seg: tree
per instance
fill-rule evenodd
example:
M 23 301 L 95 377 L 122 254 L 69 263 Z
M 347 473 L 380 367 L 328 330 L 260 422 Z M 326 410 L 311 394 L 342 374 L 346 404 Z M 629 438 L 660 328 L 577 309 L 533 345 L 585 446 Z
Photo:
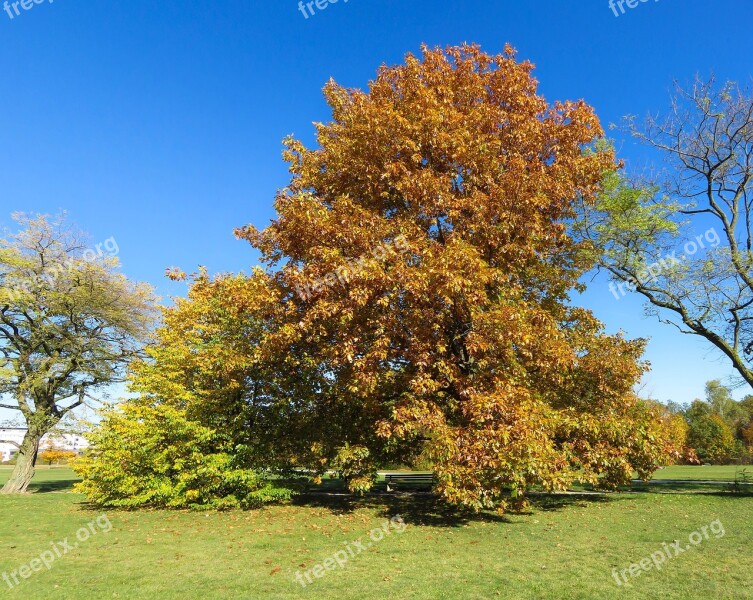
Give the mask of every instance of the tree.
M 665 435 L 670 440 L 672 445 L 678 452 L 675 456 L 677 462 L 681 462 L 687 464 L 697 464 L 700 462 L 696 452 L 688 443 L 688 439 L 690 428 L 685 415 L 685 411 L 680 411 L 680 405 L 670 401 L 667 406 L 656 403 L 654 404 L 664 413 Z
M 710 405 L 702 400 L 696 398 L 687 409 L 685 414 L 688 421 L 691 422 L 702 417 L 709 416 L 713 413 Z
M 753 451 L 753 417 L 742 429 L 741 433 L 741 437 L 744 445 L 749 451 Z
M 713 79 L 707 82 L 697 81 L 690 90 L 679 88 L 666 117 L 649 117 L 641 127 L 631 117 L 627 129 L 638 139 L 663 154 L 670 168 L 652 181 L 631 180 L 614 170 L 607 176 L 605 189 L 594 205 L 585 204 L 578 232 L 592 243 L 593 256 L 619 284 L 610 286 L 617 299 L 632 289 L 647 298 L 649 312 L 684 333 L 703 337 L 725 356 L 747 384 L 753 385 L 753 237 L 751 208 L 753 204 L 753 97 L 731 82 L 719 87 Z
M 684 414 L 688 424 L 687 445 L 695 450 L 700 460 L 706 462 L 723 464 L 729 462 L 737 452 L 738 446 L 735 437 L 737 426 L 736 422 L 724 416 L 736 415 L 738 410 L 737 402 L 732 399 L 728 390 L 717 380 L 706 383 L 707 401 L 695 399 Z
M 718 414 L 707 414 L 690 421 L 690 427 L 688 435 L 688 445 L 694 449 L 703 462 L 722 464 L 729 462 L 734 456 L 737 450 L 737 445 L 733 430 Z
M 2 489 L 3 493 L 24 493 L 33 475 L 41 438 L 72 411 L 89 400 L 96 400 L 96 394 L 110 384 L 122 380 L 126 365 L 136 356 L 153 320 L 153 294 L 149 285 L 133 283 L 117 271 L 118 258 L 88 250 L 80 234 L 58 217 L 15 215 L 21 231 L 0 241 L 0 395 L 10 396 L 10 403 L 1 406 L 21 413 L 27 428 L 11 477 Z
M 746 395 L 739 403 L 740 408 L 742 409 L 747 417 L 747 421 L 753 419 L 753 395 Z
M 78 456 L 77 453 L 68 450 L 58 449 L 53 447 L 42 451 L 39 455 L 39 459 L 47 463 L 49 467 L 54 463 L 66 462 Z
M 739 436 L 746 450 L 753 459 L 753 395 L 746 395 L 740 402 L 739 404 L 746 416 L 744 423 L 740 427 L 739 432 Z
M 735 431 L 748 421 L 748 414 L 744 406 L 739 403 L 732 398 L 730 389 L 722 384 L 720 380 L 713 380 L 706 383 L 706 393 L 707 401 L 711 408 L 712 413 L 718 415 Z
M 367 92 L 344 88 L 331 81 L 324 89 L 334 121 L 317 125 L 319 148 L 311 150 L 292 138 L 285 145 L 293 181 L 276 199 L 277 219 L 263 232 L 249 225 L 237 232 L 260 250 L 285 312 L 274 339 L 277 348 L 299 347 L 321 375 L 320 384 L 307 398 L 314 414 L 353 415 L 361 427 L 335 427 L 333 436 L 347 465 L 338 464 L 362 490 L 383 455 L 427 449 L 436 467 L 440 491 L 448 501 L 476 508 L 505 506 L 507 498 L 520 499 L 533 484 L 561 490 L 577 479 L 612 486 L 629 481 L 635 468 L 645 478 L 673 452 L 660 410 L 635 398 L 631 390 L 646 368 L 640 361 L 644 343 L 609 335 L 588 311 L 568 305 L 568 295 L 591 264 L 565 226 L 575 216 L 578 198 L 591 203 L 606 171 L 614 168 L 613 152 L 594 145 L 603 133 L 593 110 L 583 102 L 548 103 L 538 94 L 530 63 L 518 63 L 510 47 L 500 56 L 488 56 L 472 45 L 444 50 L 424 48 L 420 58 L 408 54 L 404 66 L 381 68 Z

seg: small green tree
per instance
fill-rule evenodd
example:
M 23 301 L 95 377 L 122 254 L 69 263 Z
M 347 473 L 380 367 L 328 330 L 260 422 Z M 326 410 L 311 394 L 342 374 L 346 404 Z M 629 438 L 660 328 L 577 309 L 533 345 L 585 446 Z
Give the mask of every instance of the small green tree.
M 17 213 L 15 217 L 21 228 L 20 232 L 0 240 L 0 397 L 10 397 L 0 408 L 20 411 L 28 431 L 19 447 L 16 465 L 1 493 L 20 493 L 25 491 L 33 476 L 41 439 L 67 415 L 107 386 L 123 379 L 125 367 L 138 354 L 154 319 L 154 296 L 150 286 L 131 282 L 117 271 L 118 258 L 87 249 L 81 235 L 67 225 L 63 217 L 51 219 L 45 216 L 28 217 Z
M 225 439 L 215 431 L 189 419 L 185 411 L 165 404 L 154 406 L 126 403 L 118 409 L 105 410 L 103 422 L 89 436 L 91 447 L 87 455 L 75 462 L 74 469 L 84 480 L 75 488 L 86 495 L 89 501 L 98 506 L 130 508 L 185 508 L 200 509 L 253 508 L 268 502 L 289 498 L 292 491 L 265 481 L 260 474 L 243 466 L 241 457 Z
M 721 416 L 714 414 L 707 414 L 691 420 L 688 438 L 688 445 L 696 450 L 697 455 L 703 462 L 721 464 L 729 462 L 735 455 L 738 449 L 738 445 L 735 439 L 734 432 Z

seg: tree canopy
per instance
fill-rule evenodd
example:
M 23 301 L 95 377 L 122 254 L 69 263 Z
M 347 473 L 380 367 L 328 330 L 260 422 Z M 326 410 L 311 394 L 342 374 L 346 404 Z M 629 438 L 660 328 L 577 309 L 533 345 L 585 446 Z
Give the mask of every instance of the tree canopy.
M 642 123 L 631 117 L 626 128 L 638 139 L 659 152 L 667 166 L 648 178 L 628 177 L 614 170 L 607 176 L 606 183 L 595 204 L 585 203 L 579 230 L 593 245 L 595 259 L 621 284 L 611 289 L 618 299 L 629 289 L 646 297 L 649 312 L 687 334 L 701 336 L 723 354 L 746 384 L 753 386 L 753 231 L 751 209 L 753 205 L 753 95 L 733 83 L 720 85 L 714 79 L 697 82 L 688 89 L 679 87 L 669 110 Z
M 535 483 L 561 489 L 577 478 L 609 484 L 624 482 L 635 468 L 646 475 L 665 457 L 658 416 L 634 397 L 631 390 L 645 368 L 639 360 L 644 343 L 608 335 L 590 312 L 570 306 L 568 294 L 589 265 L 565 225 L 576 214 L 577 200 L 591 202 L 600 189 L 603 173 L 615 165 L 612 151 L 596 145 L 603 133 L 593 110 L 582 101 L 549 104 L 538 94 L 531 63 L 517 61 L 511 48 L 499 56 L 489 56 L 473 45 L 444 50 L 424 48 L 422 57 L 407 56 L 404 66 L 382 67 L 367 91 L 347 89 L 331 81 L 324 89 L 334 119 L 317 127 L 318 148 L 310 149 L 291 137 L 285 144 L 293 180 L 276 198 L 277 219 L 262 232 L 250 225 L 237 232 L 261 252 L 275 289 L 282 290 L 286 314 L 276 338 L 281 347 L 303 346 L 324 377 L 312 400 L 322 406 L 334 403 L 372 424 L 368 429 L 352 428 L 344 441 L 375 454 L 424 445 L 435 464 L 441 493 L 450 501 L 476 507 L 500 505 L 510 488 L 514 497 Z M 375 258 L 336 284 L 336 274 L 346 266 L 370 256 Z M 329 278 L 330 284 L 305 299 L 294 291 Z M 399 237 L 408 251 L 375 253 L 374 248 L 392 247 Z M 360 454 L 362 468 L 377 468 Z
M 16 467 L 2 491 L 7 492 L 24 491 L 32 477 L 41 438 L 68 414 L 109 385 L 124 378 L 127 364 L 138 354 L 154 318 L 153 293 L 149 285 L 133 283 L 117 270 L 117 256 L 105 253 L 102 245 L 95 251 L 87 246 L 82 236 L 61 217 L 15 215 L 21 231 L 0 241 L 0 395 L 11 398 L 2 408 L 19 411 L 27 427 L 26 437 L 20 446 Z

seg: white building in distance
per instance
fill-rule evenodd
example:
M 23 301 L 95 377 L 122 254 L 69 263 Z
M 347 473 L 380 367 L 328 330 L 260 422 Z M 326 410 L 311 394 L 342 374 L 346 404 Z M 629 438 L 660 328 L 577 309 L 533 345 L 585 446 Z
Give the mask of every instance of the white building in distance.
M 53 448 L 75 452 L 80 455 L 88 445 L 87 440 L 81 436 L 73 434 L 52 433 L 44 436 L 40 444 L 40 451 L 46 449 Z M 22 428 L 0 428 L 0 462 L 6 462 L 12 458 L 18 451 L 18 447 L 6 442 L 14 442 L 20 445 L 26 433 L 26 429 Z

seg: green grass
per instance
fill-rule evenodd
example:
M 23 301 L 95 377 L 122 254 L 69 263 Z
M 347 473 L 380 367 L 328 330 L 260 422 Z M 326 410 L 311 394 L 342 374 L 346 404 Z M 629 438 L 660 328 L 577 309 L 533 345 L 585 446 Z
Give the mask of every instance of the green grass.
M 534 507 L 523 514 L 464 516 L 448 513 L 430 497 L 383 496 L 360 499 L 317 497 L 252 512 L 208 513 L 153 511 L 133 513 L 107 511 L 113 530 L 100 532 L 54 562 L 50 571 L 35 573 L 11 591 L 0 579 L 0 593 L 9 598 L 237 599 L 340 598 L 472 599 L 507 598 L 575 599 L 650 598 L 660 599 L 753 598 L 753 571 L 751 561 L 753 497 L 722 494 L 673 494 L 663 486 L 660 492 L 588 496 L 536 497 Z M 101 514 L 84 507 L 81 496 L 68 492 L 75 476 L 66 469 L 41 469 L 35 479 L 33 495 L 0 498 L 0 574 L 18 569 L 58 541 L 75 539 L 76 531 Z M 619 589 L 612 577 L 612 568 L 623 569 L 661 549 L 664 542 L 687 541 L 689 534 L 719 518 L 725 527 L 725 537 L 709 539 L 666 563 L 663 571 L 650 570 Z M 368 541 L 368 532 L 398 513 L 408 525 L 403 534 L 393 533 L 304 589 L 294 580 L 296 571 L 310 569 L 358 538 Z M 8 469 L 0 469 L 0 481 L 7 476 Z
M 30 486 L 30 492 L 41 492 L 70 491 L 74 483 L 79 480 L 78 476 L 68 467 L 49 466 L 36 466 L 36 474 Z M 0 485 L 4 484 L 12 470 L 13 466 L 0 466 Z
M 721 465 L 715 465 L 711 466 L 674 466 L 666 467 L 657 471 L 654 475 L 653 480 L 693 480 L 722 481 L 734 481 L 736 474 L 741 472 L 746 469 L 749 476 L 753 476 L 753 466 Z

